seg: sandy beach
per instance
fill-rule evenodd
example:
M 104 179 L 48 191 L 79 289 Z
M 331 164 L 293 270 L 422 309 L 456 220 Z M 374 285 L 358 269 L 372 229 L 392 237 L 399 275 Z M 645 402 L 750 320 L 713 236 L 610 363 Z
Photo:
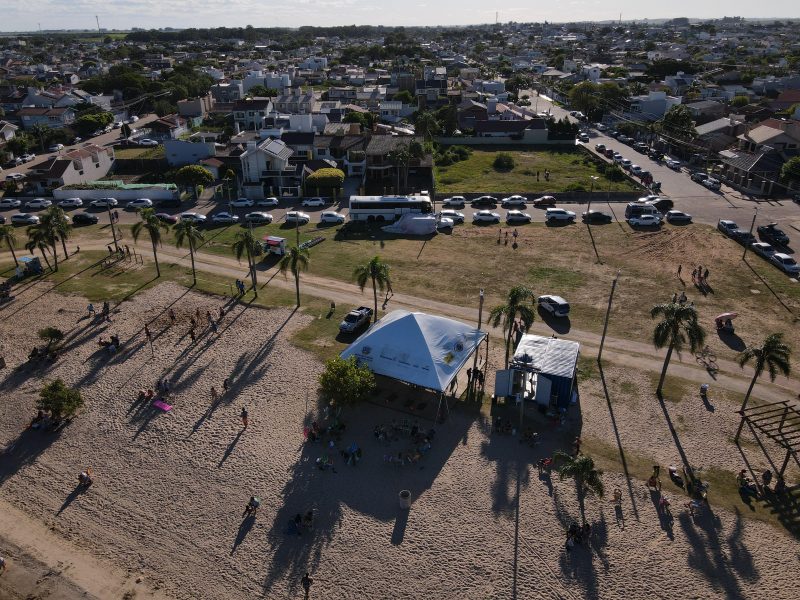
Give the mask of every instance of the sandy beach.
M 644 483 L 610 471 L 605 474 L 606 499 L 587 498 L 586 515 L 593 529 L 588 545 L 565 550 L 565 529 L 580 518 L 574 483 L 537 475 L 536 463 L 573 431 L 615 447 L 618 435 L 626 451 L 666 465 L 680 462 L 659 404 L 637 394 L 650 380 L 611 366 L 604 374 L 615 397 L 613 422 L 600 384 L 595 378 L 582 389 L 580 406 L 572 408 L 563 430 L 541 424 L 541 445 L 530 448 L 516 437 L 493 434 L 487 417 L 467 407 L 456 407 L 444 425 L 432 423 L 435 408 L 430 401 L 415 415 L 387 393 L 341 414 L 346 427 L 337 448 L 357 443 L 364 451 L 357 467 L 335 459 L 336 472 L 317 470 L 314 461 L 326 451 L 324 445 L 304 443 L 303 426 L 323 416 L 317 408 L 315 379 L 324 365 L 314 356 L 291 345 L 290 337 L 312 317 L 287 309 L 264 310 L 162 284 L 125 301 L 106 323 L 88 317 L 84 298 L 49 294 L 45 283 L 33 285 L 1 313 L 7 367 L 0 374 L 4 400 L 0 410 L 0 499 L 45 527 L 53 535 L 117 569 L 136 599 L 153 593 L 176 599 L 302 598 L 301 576 L 312 573 L 311 598 L 668 598 L 795 598 L 800 544 L 782 528 L 715 508 L 692 519 L 681 505 L 686 499 L 673 496 L 674 523 L 664 524 Z M 669 405 L 674 418 L 684 420 L 681 440 L 686 452 L 704 465 L 738 471 L 741 457 L 727 440 L 735 421 L 727 399 L 719 396 L 714 413 L 688 399 Z M 28 429 L 42 381 L 58 377 L 81 389 L 87 405 L 71 424 L 58 434 Z M 431 450 L 415 465 L 388 465 L 384 458 L 411 445 L 404 436 L 381 443 L 373 435 L 374 426 L 406 419 L 436 430 Z M 48 324 L 66 331 L 65 354 L 45 369 L 17 369 L 37 341 L 35 331 Z M 170 382 L 172 411 L 163 412 L 137 400 L 137 394 L 165 377 Z M 288 520 L 313 508 L 314 526 L 300 535 L 288 534 Z M 124 346 L 114 356 L 98 346 L 98 337 L 119 334 Z M 76 490 L 76 474 L 90 466 L 96 481 L 86 493 Z M 253 493 L 263 501 L 255 519 L 242 519 L 243 506 Z M 229 307 L 215 335 L 207 326 L 206 310 L 217 316 L 220 305 Z M 0 537 L 0 555 L 25 557 L 18 544 Z M 67 579 L 56 598 L 82 597 L 79 584 Z M 398 491 L 411 490 L 411 510 L 399 509 Z M 614 487 L 625 491 L 620 513 L 609 500 Z M 189 340 L 190 318 L 200 312 L 197 342 Z M 226 377 L 231 386 L 214 405 L 210 387 L 221 391 Z M 0 580 L 0 593 L 11 579 L 13 560 Z M 152 352 L 142 330 L 147 321 L 154 336 Z M 249 409 L 249 426 L 242 428 L 241 407 Z M 175 310 L 177 322 L 171 326 L 168 310 Z

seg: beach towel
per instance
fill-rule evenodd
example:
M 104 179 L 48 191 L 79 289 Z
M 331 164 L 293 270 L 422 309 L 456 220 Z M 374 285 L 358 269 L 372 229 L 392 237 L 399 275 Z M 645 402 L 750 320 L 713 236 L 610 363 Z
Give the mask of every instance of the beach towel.
M 153 406 L 160 409 L 165 412 L 172 410 L 172 405 L 166 403 L 160 400 L 156 400 L 153 402 Z

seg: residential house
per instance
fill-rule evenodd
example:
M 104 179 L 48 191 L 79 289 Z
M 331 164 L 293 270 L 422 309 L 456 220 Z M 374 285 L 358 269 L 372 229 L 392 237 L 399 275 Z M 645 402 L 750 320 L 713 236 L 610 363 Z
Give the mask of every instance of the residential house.
M 3 120 L 0 120 L 0 145 L 2 145 L 14 138 L 15 135 L 19 128 L 15 125 Z
M 295 152 L 282 141 L 268 138 L 262 141 L 252 140 L 247 140 L 245 145 L 238 154 L 241 163 L 242 187 L 245 196 L 254 199 L 258 199 L 270 196 L 291 196 L 296 197 L 301 195 L 302 179 L 302 170 L 299 164 L 290 164 L 289 160 Z M 230 141 L 236 144 L 236 137 Z
M 379 116 L 381 120 L 392 123 L 397 122 L 402 119 L 403 103 L 399 101 L 382 101 L 379 106 Z
M 667 95 L 664 91 L 652 91 L 645 95 L 632 96 L 629 101 L 629 114 L 634 117 L 644 119 L 650 121 L 655 121 L 661 119 L 668 110 L 673 106 L 681 104 L 681 98 Z
M 474 129 L 475 122 L 488 120 L 487 105 L 471 100 L 465 100 L 459 105 L 457 113 L 458 125 L 460 129 Z
M 768 104 L 773 110 L 785 110 L 790 108 L 796 104 L 800 104 L 800 90 L 788 90 L 782 92 L 778 95 L 777 99 L 769 101 Z
M 714 152 L 717 152 L 731 146 L 736 143 L 738 135 L 743 131 L 745 126 L 742 121 L 737 121 L 732 116 L 714 120 L 702 125 L 696 126 L 697 135 L 694 142 Z
M 177 139 L 189 130 L 189 125 L 186 119 L 175 114 L 171 114 L 163 117 L 154 121 L 150 122 L 147 126 L 150 130 L 149 136 L 154 139 L 162 140 L 171 139 Z
M 366 179 L 381 182 L 385 185 L 393 186 L 396 191 L 399 184 L 396 179 L 398 170 L 396 165 L 392 160 L 392 153 L 402 147 L 407 146 L 413 141 L 423 142 L 421 137 L 390 135 L 372 135 L 369 139 L 365 148 L 366 168 Z
M 273 109 L 273 104 L 271 99 L 267 98 L 248 98 L 234 102 L 233 107 L 234 123 L 242 130 L 261 130 L 265 125 L 265 121 L 268 115 Z
M 29 175 L 27 180 L 34 188 L 37 193 L 43 193 L 65 185 L 78 184 L 98 180 L 106 176 L 112 168 L 115 158 L 113 147 L 103 147 L 93 144 L 86 144 L 81 147 L 67 152 L 62 155 L 52 157 L 35 167 Z
M 238 81 L 220 82 L 211 86 L 210 91 L 215 103 L 231 103 L 241 99 L 244 97 L 243 85 L 242 82 L 237 80 Z
M 505 138 L 513 140 L 523 141 L 528 144 L 545 144 L 548 140 L 548 131 L 545 119 L 536 118 L 527 120 L 496 120 L 476 121 L 474 122 L 475 137 Z
M 312 112 L 316 99 L 313 91 L 309 91 L 303 92 L 301 88 L 295 88 L 290 93 L 282 94 L 275 99 L 275 110 L 282 113 L 295 114 L 309 114 Z
M 339 168 L 343 170 L 348 177 L 358 176 L 363 177 L 366 171 L 366 155 L 367 137 L 359 134 L 357 124 L 348 124 L 355 126 L 355 133 L 351 134 L 315 136 L 314 142 L 314 159 L 334 160 Z
M 210 93 L 207 95 L 185 100 L 181 100 L 177 102 L 178 110 L 178 114 L 183 117 L 191 118 L 198 117 L 202 119 L 206 117 L 213 107 L 213 98 Z
M 71 125 L 75 120 L 75 111 L 70 107 L 53 108 L 41 107 L 25 107 L 17 111 L 17 116 L 25 130 L 30 130 L 37 125 L 45 125 L 49 127 L 58 129 Z
M 173 167 L 196 164 L 205 159 L 216 156 L 216 140 L 220 134 L 209 132 L 198 132 L 191 135 L 188 140 L 171 139 L 167 140 L 163 143 L 166 159 L 169 165 Z
M 694 121 L 700 123 L 706 123 L 723 117 L 725 113 L 725 106 L 720 102 L 709 100 L 702 100 L 704 101 L 693 102 L 685 105 L 691 114 Z

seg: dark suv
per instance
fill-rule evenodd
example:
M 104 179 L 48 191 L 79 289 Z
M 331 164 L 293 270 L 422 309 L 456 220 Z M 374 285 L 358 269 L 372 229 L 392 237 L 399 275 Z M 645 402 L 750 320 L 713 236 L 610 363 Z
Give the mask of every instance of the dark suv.
M 490 196 L 481 196 L 476 198 L 471 201 L 471 207 L 486 207 L 495 208 L 498 202 L 497 198 Z
M 785 232 L 777 227 L 777 223 L 771 223 L 771 224 L 757 227 L 757 233 L 761 240 L 774 245 L 785 246 L 789 244 L 789 237 Z

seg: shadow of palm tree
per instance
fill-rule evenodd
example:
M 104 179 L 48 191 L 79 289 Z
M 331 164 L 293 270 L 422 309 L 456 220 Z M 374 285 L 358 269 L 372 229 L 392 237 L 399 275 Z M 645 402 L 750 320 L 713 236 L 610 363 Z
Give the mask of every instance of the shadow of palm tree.
M 7 480 L 18 472 L 36 461 L 43 452 L 60 437 L 61 428 L 54 432 L 28 428 L 21 432 L 19 436 L 0 453 L 0 487 L 4 484 Z

